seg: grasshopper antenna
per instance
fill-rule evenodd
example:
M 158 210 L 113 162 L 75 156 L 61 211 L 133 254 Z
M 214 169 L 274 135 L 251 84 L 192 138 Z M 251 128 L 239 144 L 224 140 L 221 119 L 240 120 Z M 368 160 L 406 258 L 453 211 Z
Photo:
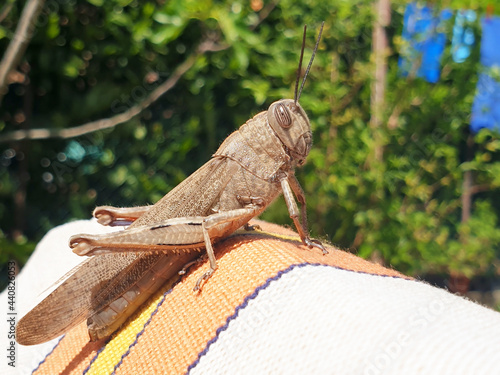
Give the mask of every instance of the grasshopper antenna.
M 302 44 L 300 57 L 299 60 L 299 64 L 297 72 L 297 76 L 295 85 L 294 100 L 295 105 L 299 99 L 298 94 L 298 90 L 300 77 L 302 65 L 304 50 L 305 46 L 306 36 L 307 25 L 304 25 L 303 38 Z
M 297 96 L 297 90 L 300 72 L 301 67 L 305 41 L 305 35 L 306 27 L 304 27 L 304 32 L 302 48 L 300 61 L 299 64 L 299 71 L 297 77 L 296 85 L 295 90 L 295 98 L 294 96 L 295 103 L 299 100 L 307 77 L 309 73 L 311 67 L 316 53 L 318 48 L 322 33 L 324 25 L 324 20 L 322 23 L 316 43 L 310 60 L 308 65 Z

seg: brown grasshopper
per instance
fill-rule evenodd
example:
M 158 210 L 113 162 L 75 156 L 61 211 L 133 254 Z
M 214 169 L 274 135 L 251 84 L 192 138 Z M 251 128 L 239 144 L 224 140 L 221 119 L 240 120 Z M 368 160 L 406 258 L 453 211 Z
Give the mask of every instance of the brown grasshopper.
M 299 91 L 298 87 L 306 36 L 305 26 L 294 99 L 285 99 L 272 103 L 268 110 L 256 115 L 228 137 L 209 161 L 152 206 L 128 208 L 97 207 L 93 214 L 102 225 L 131 225 L 122 231 L 101 235 L 80 234 L 70 237 L 70 246 L 77 255 L 93 256 L 74 269 L 57 289 L 20 320 L 17 326 L 17 341 L 24 345 L 33 345 L 53 339 L 86 319 L 90 337 L 93 341 L 109 336 L 143 303 L 162 285 L 176 275 L 184 266 L 198 257 L 195 249 L 205 249 L 211 266 L 198 280 L 194 289 L 199 290 L 201 284 L 210 277 L 217 268 L 212 244 L 228 236 L 242 226 L 248 227 L 248 221 L 262 212 L 282 192 L 290 215 L 304 244 L 327 252 L 320 242 L 308 237 L 305 195 L 294 174 L 295 167 L 303 165 L 312 145 L 312 135 L 309 119 L 298 101 L 319 44 L 323 27 L 323 23 Z M 293 193 L 301 205 L 300 219 Z

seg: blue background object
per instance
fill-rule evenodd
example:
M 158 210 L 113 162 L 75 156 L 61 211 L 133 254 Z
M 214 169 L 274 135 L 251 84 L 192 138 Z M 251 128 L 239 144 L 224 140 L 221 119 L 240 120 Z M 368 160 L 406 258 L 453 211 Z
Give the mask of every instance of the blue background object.
M 408 42 L 408 47 L 403 50 L 399 62 L 400 71 L 403 76 L 406 76 L 419 65 L 415 76 L 421 77 L 432 83 L 436 83 L 440 75 L 440 61 L 446 42 L 446 35 L 442 32 L 438 32 L 441 22 L 451 18 L 452 12 L 448 10 L 441 11 L 438 16 L 435 16 L 432 8 L 426 6 L 420 7 L 414 3 L 410 3 L 407 7 L 404 16 L 404 23 L 402 36 L 404 40 Z
M 480 74 L 476 90 L 476 94 L 472 108 L 471 124 L 470 125 L 472 131 L 477 132 L 482 128 L 495 129 L 500 131 L 500 83 L 490 74 L 494 68 L 500 71 L 500 17 L 489 17 L 482 20 L 481 62 L 485 68 L 485 72 Z
M 462 63 L 470 56 L 471 48 L 474 44 L 475 40 L 474 31 L 473 33 L 472 25 L 476 19 L 476 12 L 472 10 L 459 10 L 456 15 L 453 29 L 452 44 L 452 58 L 457 63 Z
M 482 128 L 496 129 L 500 131 L 500 83 L 487 74 L 481 73 L 478 80 L 476 96 L 472 107 L 471 130 L 476 133 Z
M 480 61 L 484 66 L 489 67 L 500 66 L 500 18 L 495 16 L 484 18 L 482 20 L 482 30 L 481 53 L 481 57 Z

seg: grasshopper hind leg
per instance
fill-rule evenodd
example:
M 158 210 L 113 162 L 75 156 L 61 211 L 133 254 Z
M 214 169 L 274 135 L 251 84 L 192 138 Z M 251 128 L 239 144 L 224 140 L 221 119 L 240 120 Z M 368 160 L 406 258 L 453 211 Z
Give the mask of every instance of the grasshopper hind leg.
M 195 286 L 194 290 L 199 290 L 202 283 L 210 277 L 217 268 L 217 264 L 212 245 L 212 241 L 226 237 L 247 222 L 258 213 L 259 205 L 221 212 L 203 217 L 186 217 L 169 219 L 152 225 L 130 228 L 117 232 L 105 234 L 80 234 L 70 237 L 70 246 L 77 255 L 88 256 L 113 253 L 134 252 L 186 252 L 205 247 L 211 268 L 200 277 Z
M 110 226 L 127 226 L 131 224 L 150 209 L 150 208 L 154 206 L 141 206 L 135 207 L 121 208 L 109 206 L 99 206 L 93 211 L 93 215 L 101 225 Z

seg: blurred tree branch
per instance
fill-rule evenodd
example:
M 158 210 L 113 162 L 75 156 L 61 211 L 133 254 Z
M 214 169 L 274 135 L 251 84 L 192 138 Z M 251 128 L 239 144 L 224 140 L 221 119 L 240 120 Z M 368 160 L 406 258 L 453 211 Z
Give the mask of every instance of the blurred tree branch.
M 89 122 L 81 125 L 66 129 L 49 129 L 45 128 L 13 131 L 0 136 L 0 143 L 16 141 L 41 139 L 58 138 L 68 139 L 101 130 L 113 127 L 126 122 L 139 114 L 172 88 L 173 88 L 178 81 L 194 64 L 199 56 L 207 52 L 214 52 L 224 50 L 231 46 L 218 44 L 208 37 L 201 42 L 196 51 L 191 55 L 180 65 L 176 69 L 170 78 L 153 91 L 146 99 L 122 113 L 116 115 L 111 117 Z M 8 73 L 15 64 L 15 59 L 8 64 L 4 63 L 9 55 L 9 50 L 11 49 L 17 52 L 15 56 L 17 60 L 26 47 L 28 39 L 30 22 L 36 17 L 42 6 L 44 0 L 30 0 L 24 9 L 16 35 L 8 48 L 0 66 L 0 104 L 3 97 L 7 91 L 7 81 Z M 259 14 L 259 18 L 256 23 L 250 29 L 254 30 L 262 21 L 266 19 L 277 4 L 279 0 L 275 0 L 262 9 Z M 20 45 L 15 49 L 11 46 L 15 40 L 21 40 L 25 42 L 22 46 Z M 29 7 L 30 11 L 30 17 L 27 16 Z M 21 29 L 23 24 L 26 25 Z
M 8 80 L 9 73 L 15 68 L 25 51 L 28 44 L 33 34 L 34 23 L 44 3 L 44 0 L 28 0 L 22 12 L 20 20 L 13 37 L 8 46 L 0 63 L 0 106 L 4 96 L 7 92 Z
M 380 128 L 382 125 L 383 110 L 385 105 L 385 101 L 387 80 L 387 59 L 389 44 L 386 29 L 390 25 L 391 12 L 391 8 L 390 0 L 378 0 L 375 6 L 375 20 L 372 33 L 372 51 L 375 64 L 374 81 L 372 82 L 371 105 L 371 114 L 370 125 L 373 130 L 373 135 L 376 142 L 374 152 L 374 161 L 381 162 L 383 157 L 383 148 L 379 133 Z
M 139 114 L 176 85 L 179 80 L 195 63 L 199 57 L 207 52 L 211 52 L 220 51 L 229 48 L 229 45 L 220 45 L 209 39 L 205 39 L 200 44 L 196 50 L 181 64 L 175 70 L 168 80 L 163 83 L 154 90 L 142 101 L 123 112 L 111 117 L 89 122 L 75 127 L 63 129 L 51 129 L 43 128 L 39 129 L 17 130 L 0 136 L 0 143 L 15 141 L 56 138 L 61 138 L 66 139 L 75 137 L 101 130 L 111 128 L 128 121 Z

